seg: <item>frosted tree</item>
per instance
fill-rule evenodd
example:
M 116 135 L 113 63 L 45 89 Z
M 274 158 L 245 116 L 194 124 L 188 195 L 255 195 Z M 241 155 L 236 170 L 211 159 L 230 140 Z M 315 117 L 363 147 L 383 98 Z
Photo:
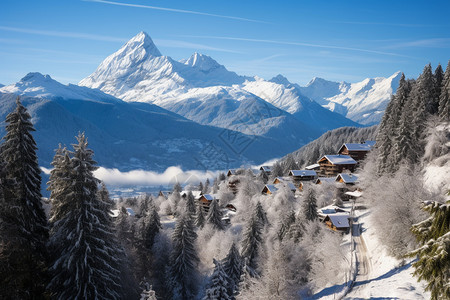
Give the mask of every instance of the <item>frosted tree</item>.
M 271 174 L 270 178 L 273 179 L 277 177 L 283 176 L 284 175 L 283 171 L 284 172 L 282 164 L 278 161 L 274 163 L 271 169 Z
M 181 184 L 178 182 L 177 181 L 173 187 L 173 193 L 179 193 L 177 194 L 181 193 L 182 189 Z
M 210 188 L 210 181 L 208 177 L 205 182 L 205 183 L 204 187 L 202 191 L 204 192 L 202 193 L 208 193 Z
M 267 214 L 262 206 L 261 202 L 259 200 L 256 205 L 255 211 L 256 209 L 256 215 L 259 221 L 262 225 L 263 227 L 269 224 L 267 216 Z
M 294 158 L 293 154 L 288 154 L 285 158 L 283 164 L 283 174 L 288 174 L 290 170 L 294 170 L 299 169 L 299 167 L 296 162 Z
M 200 205 L 197 210 L 197 212 L 195 222 L 196 226 L 202 229 L 205 224 L 205 219 L 203 207 Z
M 277 236 L 279 240 L 280 241 L 284 240 L 283 239 L 289 231 L 290 228 L 295 222 L 296 221 L 295 214 L 294 210 L 291 210 L 285 214 L 280 220 L 279 228 L 277 232 Z
M 203 192 L 204 191 L 204 187 L 202 182 L 200 181 L 198 186 L 198 190 Z
M 224 270 L 228 277 L 228 295 L 232 296 L 237 293 L 239 285 L 240 279 L 243 269 L 243 261 L 235 244 L 236 243 L 232 243 L 232 245 L 227 255 L 222 262 Z
M 204 300 L 227 300 L 232 299 L 228 292 L 229 278 L 222 265 L 219 261 L 213 259 L 215 266 L 213 273 L 211 276 L 210 283 L 209 287 L 206 289 L 205 294 Z
M 146 194 L 141 198 L 140 202 L 139 209 L 138 213 L 140 217 L 144 217 L 149 213 L 150 207 L 153 203 L 153 201 L 150 196 L 151 195 Z
M 160 218 L 155 206 L 153 205 L 152 205 L 149 212 L 148 216 L 145 217 L 144 222 L 143 239 L 144 243 L 144 247 L 148 250 L 152 249 L 154 242 L 156 236 L 162 228 L 160 221 Z
M 45 290 L 46 244 L 48 237 L 48 226 L 46 216 L 42 205 L 40 188 L 41 182 L 40 170 L 36 153 L 37 147 L 32 134 L 35 130 L 31 121 L 31 116 L 18 97 L 16 101 L 16 109 L 6 116 L 6 134 L 1 145 L 1 160 L 4 164 L 4 171 L 3 186 L 4 198 L 0 205 L 0 258 L 8 267 L 8 272 L 0 272 L 0 284 L 2 288 L 0 294 L 4 298 L 33 298 L 40 297 Z
M 404 112 L 401 114 L 398 128 L 394 140 L 395 143 L 392 155 L 391 156 L 391 165 L 389 170 L 394 173 L 398 168 L 399 164 L 403 161 L 411 165 L 415 163 L 418 159 L 417 154 L 414 150 L 415 149 L 414 144 L 413 128 L 414 124 L 411 123 L 411 118 L 409 112 L 412 111 L 405 106 Z
M 428 282 L 426 289 L 431 292 L 431 299 L 435 300 L 440 299 L 450 299 L 450 204 L 450 200 L 445 203 L 431 202 L 426 203 L 423 209 L 432 215 L 429 218 L 412 226 L 412 230 L 420 244 L 419 248 L 408 254 L 413 257 L 418 256 L 418 260 L 413 263 L 415 270 L 414 275 L 418 276 L 419 280 L 424 280 Z
M 122 291 L 120 273 L 120 251 L 117 246 L 117 241 L 112 229 L 112 222 L 108 213 L 112 204 L 104 201 L 97 197 L 97 186 L 99 182 L 93 175 L 93 171 L 97 169 L 96 162 L 92 159 L 93 151 L 87 148 L 88 144 L 84 134 L 79 134 L 77 138 L 78 144 L 73 145 L 74 151 L 71 159 L 72 171 L 69 178 L 71 185 L 71 193 L 60 200 L 74 203 L 74 208 L 66 212 L 57 222 L 51 237 L 51 241 L 54 246 L 53 257 L 53 263 L 50 269 L 53 276 L 49 286 L 53 298 L 58 299 L 90 298 L 95 299 L 120 299 Z
M 218 200 L 214 199 L 210 202 L 208 214 L 206 218 L 207 223 L 211 224 L 215 229 L 222 230 L 224 229 L 224 225 L 222 221 L 222 213 L 218 204 Z
M 450 120 L 450 60 L 449 62 L 446 69 L 442 83 L 441 91 L 439 101 L 439 117 L 440 117 L 442 121 L 449 122 Z
M 186 206 L 187 210 L 191 216 L 195 216 L 196 214 L 196 208 L 195 199 L 193 193 L 190 191 L 189 191 L 186 198 Z
M 439 101 L 442 90 L 443 81 L 444 77 L 444 73 L 441 65 L 439 63 L 435 70 L 434 75 L 434 92 L 435 92 L 432 105 L 432 109 L 431 114 L 435 115 L 438 114 L 439 110 Z
M 195 247 L 195 242 L 197 235 L 194 230 L 194 225 L 192 220 L 185 212 L 178 218 L 173 235 L 173 248 L 170 259 L 169 276 L 169 284 L 171 288 L 173 299 L 193 299 L 197 291 L 198 274 L 197 267 L 199 260 Z
M 391 152 L 392 146 L 392 141 L 391 137 L 392 129 L 392 119 L 391 114 L 397 98 L 394 94 L 385 110 L 382 120 L 379 126 L 379 130 L 376 139 L 376 144 L 379 151 L 379 155 L 377 159 L 377 171 L 379 175 L 385 172 L 388 165 L 388 158 Z
M 243 235 L 242 246 L 241 254 L 243 258 L 247 259 L 248 263 L 247 263 L 250 268 L 256 270 L 258 266 L 258 261 L 259 251 L 262 245 L 262 234 L 263 226 L 258 218 L 255 210 L 253 214 L 246 225 Z
M 317 207 L 317 201 L 314 189 L 313 188 L 309 188 L 306 193 L 305 199 L 303 201 L 302 210 L 303 208 L 304 217 L 309 221 L 313 221 L 317 219 L 318 218 Z

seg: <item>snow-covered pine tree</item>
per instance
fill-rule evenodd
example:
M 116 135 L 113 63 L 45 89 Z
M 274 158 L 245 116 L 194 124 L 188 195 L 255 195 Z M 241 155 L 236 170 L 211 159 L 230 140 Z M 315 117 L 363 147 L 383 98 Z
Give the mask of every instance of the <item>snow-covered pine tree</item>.
M 203 208 L 201 205 L 197 208 L 196 218 L 195 221 L 195 225 L 200 229 L 204 227 L 205 223 L 205 218 Z
M 115 238 L 112 227 L 112 222 L 108 214 L 111 204 L 103 202 L 97 197 L 97 186 L 99 182 L 92 173 L 96 168 L 96 162 L 92 159 L 93 151 L 87 148 L 88 144 L 85 135 L 80 133 L 77 138 L 78 144 L 73 144 L 74 150 L 71 160 L 72 170 L 69 179 L 71 183 L 71 193 L 64 199 L 74 204 L 74 209 L 69 211 L 59 220 L 51 237 L 52 243 L 55 247 L 53 262 L 51 269 L 53 277 L 48 286 L 52 293 L 52 297 L 56 299 L 117 299 L 121 297 L 120 259 L 119 255 L 120 251 L 117 247 L 118 242 Z
M 410 103 L 406 103 L 403 109 L 403 113 L 401 114 L 397 130 L 394 137 L 394 145 L 393 152 L 390 157 L 391 167 L 390 165 L 389 171 L 393 173 L 398 170 L 399 164 L 403 161 L 409 165 L 413 165 L 418 159 L 417 154 L 414 150 L 415 148 L 413 144 L 414 142 L 413 130 L 415 125 L 411 123 L 411 107 L 409 107 Z
M 203 192 L 204 188 L 203 184 L 200 180 L 198 187 L 198 190 Z
M 155 206 L 151 205 L 150 209 L 150 213 L 145 217 L 144 222 L 144 228 L 143 235 L 144 245 L 147 250 L 151 250 L 153 246 L 156 235 L 157 235 L 162 227 L 160 222 L 160 218 Z
M 153 203 L 153 200 L 150 195 L 146 194 L 140 199 L 139 211 L 138 213 L 140 217 L 145 217 L 148 213 L 149 215 L 150 207 Z
M 309 188 L 306 193 L 305 199 L 303 201 L 302 208 L 304 213 L 304 217 L 309 221 L 313 221 L 317 219 L 318 218 L 317 207 L 317 201 L 314 189 L 313 188 Z
M 208 193 L 210 188 L 210 182 L 209 178 L 207 178 L 204 185 L 203 192 L 204 193 Z
M 256 209 L 256 215 L 258 219 L 262 225 L 263 227 L 269 224 L 267 216 L 267 214 L 262 206 L 261 202 L 259 200 L 256 205 L 255 211 Z
M 435 94 L 434 94 L 432 106 L 432 111 L 429 112 L 434 115 L 438 114 L 439 110 L 439 103 L 440 95 L 442 90 L 442 86 L 444 77 L 444 73 L 441 64 L 438 64 L 438 65 L 435 70 L 434 75 L 434 90 Z
M 376 147 L 378 148 L 377 167 L 377 173 L 381 174 L 385 172 L 388 165 L 388 159 L 391 152 L 392 146 L 392 141 L 391 137 L 392 131 L 392 110 L 395 105 L 396 101 L 396 96 L 392 95 L 389 103 L 386 108 L 381 122 L 379 126 L 378 133 L 376 137 Z
M 277 177 L 283 176 L 283 172 L 284 172 L 282 164 L 278 161 L 274 163 L 271 169 L 271 172 L 270 179 L 273 179 Z
M 439 116 L 443 122 L 450 122 L 450 61 L 449 61 L 446 69 L 442 83 L 441 92 L 439 100 Z
M 195 233 L 193 221 L 185 211 L 178 217 L 173 235 L 173 248 L 170 259 L 170 265 L 168 274 L 169 284 L 171 288 L 173 299 L 193 299 L 197 291 L 198 279 L 198 274 L 197 267 L 199 260 L 195 247 L 195 241 L 198 235 Z
M 212 259 L 215 265 L 213 273 L 210 280 L 211 281 L 209 286 L 205 292 L 205 296 L 202 300 L 230 300 L 231 298 L 228 292 L 229 279 L 227 274 L 224 269 L 221 263 L 215 259 Z
M 206 218 L 207 223 L 211 224 L 215 229 L 222 230 L 224 229 L 224 225 L 222 221 L 222 213 L 219 206 L 217 199 L 213 199 L 210 204 L 208 214 Z
M 262 243 L 262 234 L 263 226 L 260 221 L 257 215 L 255 210 L 249 220 L 245 228 L 243 235 L 241 255 L 243 258 L 247 259 L 248 266 L 254 270 L 256 270 L 258 266 L 258 261 L 259 253 Z
M 192 192 L 190 191 L 189 191 L 186 198 L 186 207 L 188 212 L 191 216 L 195 216 L 197 211 L 195 200 L 195 198 Z
M 413 106 L 412 124 L 414 124 L 413 131 L 413 150 L 415 153 L 412 157 L 420 157 L 420 155 L 423 151 L 424 144 L 423 142 L 424 138 L 423 137 L 429 115 L 433 111 L 435 91 L 434 88 L 434 77 L 432 73 L 431 65 L 426 65 L 422 74 L 418 78 L 411 91 L 411 98 Z
M 450 204 L 450 200 L 444 204 L 437 202 L 429 202 L 424 206 L 424 210 L 428 211 L 431 215 L 429 218 L 417 224 L 413 225 L 412 230 L 421 246 L 421 247 L 408 254 L 413 257 L 418 256 L 418 260 L 413 263 L 415 270 L 414 275 L 418 276 L 419 280 L 424 280 L 428 282 L 426 289 L 431 291 L 431 299 L 435 300 L 440 299 L 450 299 Z
M 17 96 L 16 109 L 6 116 L 6 134 L 1 145 L 1 159 L 4 163 L 3 200 L 0 204 L 0 259 L 7 259 L 8 272 L 0 272 L 1 298 L 20 298 L 25 299 L 42 297 L 45 290 L 46 280 L 46 263 L 47 254 L 46 243 L 48 239 L 48 224 L 41 200 L 41 181 L 40 170 L 36 153 L 37 147 L 32 134 L 34 130 L 30 115 Z
M 233 242 L 227 255 L 222 262 L 224 270 L 228 277 L 229 278 L 228 283 L 228 295 L 232 296 L 236 294 L 239 288 L 239 284 L 243 269 L 243 261 L 236 246 L 234 242 Z
M 241 275 L 239 283 L 238 294 L 239 295 L 246 292 L 247 291 L 252 289 L 255 285 L 256 281 L 259 277 L 255 270 L 248 265 L 248 260 L 249 259 L 245 258 L 243 259 L 242 270 Z
M 285 158 L 283 164 L 283 172 L 284 174 L 288 174 L 290 170 L 295 170 L 299 169 L 299 167 L 296 162 L 292 153 L 289 153 Z
M 286 215 L 281 218 L 278 231 L 277 232 L 277 236 L 280 242 L 281 241 L 282 241 L 285 236 L 289 231 L 290 228 L 295 222 L 296 221 L 295 214 L 294 210 L 290 210 Z

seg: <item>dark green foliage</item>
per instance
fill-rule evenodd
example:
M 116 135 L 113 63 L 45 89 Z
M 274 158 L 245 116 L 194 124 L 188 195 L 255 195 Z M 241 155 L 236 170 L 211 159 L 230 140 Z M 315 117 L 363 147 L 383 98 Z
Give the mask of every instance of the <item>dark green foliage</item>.
M 231 299 L 230 295 L 228 294 L 228 290 L 229 278 L 222 265 L 219 261 L 213 259 L 215 266 L 213 273 L 211 276 L 209 288 L 206 290 L 204 300 L 227 300 Z
M 203 228 L 204 224 L 205 226 L 205 221 L 204 210 L 202 206 L 199 206 L 197 210 L 197 212 L 195 222 L 196 226 L 200 228 Z
M 152 247 L 156 236 L 162 228 L 160 221 L 160 218 L 157 211 L 156 212 L 156 208 L 152 205 L 152 206 L 149 213 L 144 218 L 144 228 L 143 235 L 144 245 L 147 250 L 151 250 Z
M 313 188 L 309 188 L 306 192 L 306 194 L 302 207 L 305 219 L 309 221 L 313 221 L 317 219 L 318 218 L 317 207 L 317 201 L 314 189 Z
M 2 269 L 0 273 L 0 298 L 27 299 L 44 297 L 45 286 L 47 278 L 46 273 L 46 263 L 47 257 L 46 242 L 48 238 L 48 228 L 46 216 L 42 207 L 40 188 L 41 180 L 40 171 L 36 154 L 37 146 L 31 133 L 35 130 L 31 121 L 31 117 L 17 97 L 16 104 L 16 109 L 6 116 L 6 134 L 1 145 L 1 160 L 4 168 L 2 178 L 3 198 L 0 204 L 0 265 Z
M 412 257 L 418 256 L 418 260 L 413 263 L 415 269 L 414 275 L 418 276 L 419 280 L 424 280 L 428 282 L 426 289 L 431 291 L 431 299 L 435 300 L 440 299 L 450 299 L 450 288 L 449 284 L 450 280 L 450 200 L 445 204 L 434 202 L 429 203 L 424 206 L 424 210 L 432 214 L 429 218 L 417 224 L 413 225 L 412 230 L 421 246 L 421 247 L 409 254 Z
M 71 171 L 68 179 L 71 187 L 70 192 L 54 201 L 58 201 L 71 203 L 72 209 L 61 214 L 54 224 L 51 239 L 53 262 L 51 269 L 53 276 L 49 286 L 52 292 L 52 297 L 59 299 L 73 299 L 77 298 L 90 299 L 119 299 L 121 295 L 120 260 L 122 253 L 112 229 L 112 223 L 109 212 L 113 205 L 104 189 L 99 195 L 97 191 L 98 181 L 93 175 L 93 171 L 97 169 L 96 162 L 92 159 L 93 151 L 87 148 L 87 140 L 82 133 L 77 138 L 78 144 L 73 145 L 74 149 L 71 160 Z
M 169 284 L 171 288 L 173 299 L 193 299 L 196 294 L 198 281 L 197 280 L 198 275 L 197 266 L 199 262 L 199 259 L 195 249 L 195 242 L 197 235 L 194 230 L 194 225 L 190 216 L 184 213 L 178 218 L 173 235 L 173 248 L 170 259 L 169 278 Z
M 228 295 L 235 295 L 238 291 L 240 279 L 243 269 L 243 261 L 235 244 L 233 243 L 227 255 L 222 262 L 224 270 L 228 277 Z
M 210 204 L 208 214 L 206 219 L 208 223 L 212 225 L 214 229 L 223 230 L 225 227 L 222 220 L 222 213 L 219 206 L 217 199 L 213 199 Z
M 242 249 L 241 254 L 243 258 L 247 259 L 248 266 L 254 270 L 256 270 L 258 266 L 259 251 L 262 244 L 262 235 L 263 225 L 259 219 L 255 211 L 252 216 L 249 220 L 245 228 L 243 235 L 242 245 Z
M 439 101 L 439 116 L 443 122 L 444 121 L 449 122 L 450 120 L 450 60 L 449 62 L 446 69 L 442 83 L 441 91 Z

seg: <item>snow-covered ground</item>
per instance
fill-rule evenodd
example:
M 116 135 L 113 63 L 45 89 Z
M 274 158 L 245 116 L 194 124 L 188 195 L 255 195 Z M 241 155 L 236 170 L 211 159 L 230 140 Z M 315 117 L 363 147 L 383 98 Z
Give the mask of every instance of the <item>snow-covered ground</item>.
M 414 269 L 410 258 L 403 262 L 389 255 L 386 249 L 378 238 L 372 224 L 377 221 L 373 219 L 369 209 L 365 210 L 356 210 L 362 230 L 361 237 L 361 245 L 362 249 L 357 254 L 359 262 L 357 270 L 358 272 L 352 289 L 343 299 L 403 299 L 407 300 L 414 299 L 430 299 L 430 293 L 425 291 L 425 283 L 419 282 L 412 274 Z

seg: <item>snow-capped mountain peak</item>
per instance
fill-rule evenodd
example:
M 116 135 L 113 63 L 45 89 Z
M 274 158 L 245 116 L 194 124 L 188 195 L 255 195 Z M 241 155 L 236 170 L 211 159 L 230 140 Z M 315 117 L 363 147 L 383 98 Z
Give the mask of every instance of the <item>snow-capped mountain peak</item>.
M 161 54 L 159 50 L 154 43 L 150 36 L 145 32 L 141 31 L 141 32 L 131 39 L 121 48 L 127 52 L 130 52 L 142 49 L 149 55 L 157 57 L 162 55 Z
M 289 86 L 291 83 L 286 77 L 280 74 L 278 74 L 278 75 L 269 80 L 271 82 L 284 85 L 287 86 Z
M 195 52 L 195 53 L 191 55 L 191 57 L 184 62 L 184 64 L 193 67 L 202 71 L 203 72 L 208 72 L 214 69 L 220 68 L 224 68 L 224 66 L 219 64 L 218 62 L 209 56 Z
M 65 85 L 55 80 L 48 75 L 44 75 L 38 72 L 30 72 L 17 83 L 2 87 L 0 87 L 0 93 L 10 93 L 20 95 L 24 95 L 41 98 L 53 98 L 57 97 L 65 99 L 72 99 L 96 101 L 111 102 L 119 102 L 122 101 L 101 91 L 96 89 L 92 89 L 71 84 Z

